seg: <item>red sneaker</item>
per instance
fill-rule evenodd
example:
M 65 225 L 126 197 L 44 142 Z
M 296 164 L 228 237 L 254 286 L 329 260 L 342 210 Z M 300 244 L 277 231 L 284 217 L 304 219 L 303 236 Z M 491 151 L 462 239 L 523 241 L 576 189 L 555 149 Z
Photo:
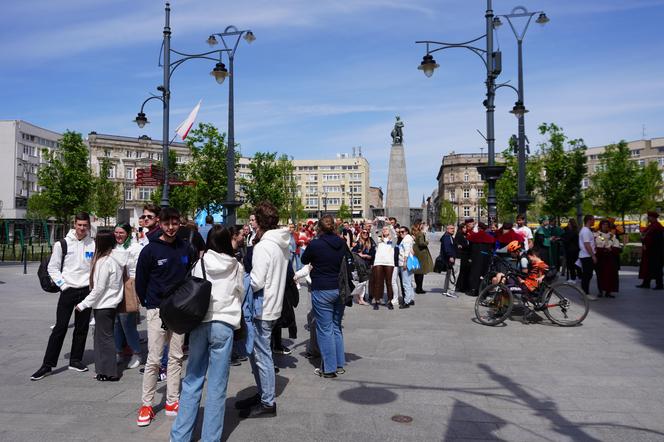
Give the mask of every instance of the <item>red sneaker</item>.
M 179 401 L 177 401 L 171 404 L 167 402 L 165 406 L 165 414 L 168 416 L 177 416 L 179 409 Z
M 154 414 L 153 410 L 151 406 L 142 406 L 139 410 L 137 421 L 137 425 L 141 427 L 150 425 L 151 422 L 154 418 Z

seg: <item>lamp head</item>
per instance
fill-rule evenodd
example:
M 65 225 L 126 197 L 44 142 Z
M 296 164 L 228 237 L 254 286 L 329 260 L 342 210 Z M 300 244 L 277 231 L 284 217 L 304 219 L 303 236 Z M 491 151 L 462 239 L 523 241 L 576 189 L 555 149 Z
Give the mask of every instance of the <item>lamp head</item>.
M 218 62 L 215 66 L 213 70 L 211 71 L 210 75 L 212 75 L 215 79 L 218 84 L 222 84 L 227 76 L 229 75 L 227 70 L 225 66 L 222 62 Z
M 493 25 L 494 29 L 498 29 L 503 24 L 499 17 L 498 18 L 497 16 L 493 18 Z
M 134 121 L 137 124 L 139 128 L 143 128 L 147 123 L 149 123 L 146 116 L 144 112 L 139 112 L 136 117 Z
M 536 20 L 536 24 L 537 23 L 541 25 L 544 25 L 550 21 L 550 20 L 544 12 L 541 12 Z
M 522 102 L 518 101 L 517 101 L 514 106 L 510 113 L 514 114 L 515 117 L 520 118 L 524 116 L 528 111 L 525 107 Z
M 256 38 L 252 31 L 250 31 L 250 30 L 246 32 L 243 38 L 250 44 L 254 41 L 256 40 Z
M 419 67 L 418 65 L 418 70 L 422 70 L 427 77 L 431 77 L 433 74 L 435 69 L 439 67 L 439 63 L 438 65 L 431 54 L 427 53 L 423 58 L 423 59 Z
M 211 46 L 211 47 L 216 45 L 219 43 L 214 35 L 210 35 L 207 40 L 207 44 Z

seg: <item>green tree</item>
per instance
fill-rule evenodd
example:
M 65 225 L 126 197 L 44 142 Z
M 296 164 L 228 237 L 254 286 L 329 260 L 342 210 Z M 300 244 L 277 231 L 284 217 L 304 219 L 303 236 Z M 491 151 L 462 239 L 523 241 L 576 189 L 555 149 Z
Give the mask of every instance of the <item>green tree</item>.
M 515 202 L 517 196 L 518 184 L 518 160 L 514 153 L 517 147 L 515 138 L 509 139 L 509 148 L 503 151 L 502 156 L 503 160 L 503 164 L 506 168 L 500 179 L 496 183 L 497 210 L 500 218 L 504 220 L 513 219 L 516 217 L 518 208 Z M 529 195 L 534 196 L 540 185 L 542 169 L 542 161 L 538 155 L 531 155 L 527 158 L 526 165 L 526 190 Z M 488 195 L 488 189 L 485 185 L 484 194 Z
M 74 213 L 83 210 L 88 210 L 93 184 L 93 177 L 88 164 L 88 149 L 84 143 L 81 134 L 68 130 L 63 135 L 59 147 L 51 151 L 44 149 L 43 156 L 45 163 L 38 171 L 38 185 L 42 188 L 43 204 L 46 200 L 48 212 L 54 215 L 58 221 L 65 223 Z
M 626 141 L 622 140 L 617 144 L 607 146 L 604 153 L 600 155 L 598 168 L 590 178 L 590 186 L 588 194 L 592 201 L 594 206 L 607 215 L 618 215 L 624 221 L 627 214 L 641 213 L 645 209 L 643 205 L 652 203 L 661 188 L 661 176 L 657 179 L 652 176 L 653 172 L 652 166 L 647 168 L 640 166 L 631 159 L 631 154 Z
M 347 221 L 351 220 L 351 216 L 350 207 L 344 202 L 343 201 L 339 208 L 338 213 L 338 218 L 340 218 L 344 221 Z
M 640 188 L 641 191 L 639 196 L 641 212 L 643 212 L 655 209 L 662 206 L 662 188 L 663 182 L 661 173 L 656 162 L 652 161 L 645 166 L 641 172 L 642 175 L 641 179 L 642 185 Z
M 441 205 L 440 210 L 440 214 L 439 218 L 441 225 L 444 229 L 448 225 L 453 224 L 455 225 L 457 221 L 457 215 L 451 202 L 447 200 L 444 200 Z
M 284 218 L 282 211 L 285 211 L 285 219 L 290 216 L 291 204 L 296 197 L 294 180 L 292 179 L 293 171 L 293 165 L 286 155 L 277 158 L 277 153 L 257 152 L 250 162 L 249 167 L 251 174 L 251 178 L 240 178 L 240 184 L 244 193 L 248 207 L 254 207 L 262 201 L 269 201 L 280 209 L 280 216 Z
M 27 219 L 47 219 L 55 215 L 48 200 L 43 193 L 35 193 L 31 194 L 28 200 L 28 206 L 26 216 Z
M 586 147 L 582 139 L 570 139 L 564 134 L 563 129 L 554 124 L 542 123 L 538 129 L 540 134 L 549 136 L 548 142 L 540 144 L 542 161 L 544 173 L 541 182 L 541 192 L 543 199 L 542 209 L 545 213 L 558 217 L 569 214 L 581 200 L 581 183 L 587 171 L 586 162 Z
M 227 191 L 228 177 L 226 167 L 227 162 L 226 158 L 227 148 L 225 141 L 225 134 L 220 133 L 214 125 L 207 123 L 200 123 L 197 128 L 191 131 L 187 138 L 187 144 L 193 154 L 189 169 L 189 178 L 195 181 L 195 200 L 196 208 L 205 210 L 209 213 L 214 213 L 221 210 L 227 198 Z M 236 171 L 239 157 L 236 155 L 234 167 Z
M 102 158 L 100 165 L 99 177 L 94 178 L 94 191 L 92 197 L 92 204 L 93 210 L 97 217 L 104 219 L 107 226 L 108 224 L 108 218 L 116 215 L 119 207 L 122 201 L 121 189 L 119 184 L 109 179 L 109 173 L 111 166 L 111 162 L 106 158 Z

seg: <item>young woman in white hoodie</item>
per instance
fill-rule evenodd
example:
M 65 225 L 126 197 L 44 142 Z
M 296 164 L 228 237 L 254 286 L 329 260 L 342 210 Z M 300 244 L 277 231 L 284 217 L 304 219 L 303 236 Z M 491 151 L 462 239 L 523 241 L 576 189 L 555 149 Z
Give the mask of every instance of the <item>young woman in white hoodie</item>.
M 113 232 L 103 231 L 97 233 L 95 248 L 90 277 L 90 292 L 87 297 L 76 306 L 76 310 L 81 311 L 92 307 L 96 324 L 94 334 L 94 349 L 96 376 L 97 381 L 118 381 L 117 366 L 115 354 L 114 333 L 114 326 L 117 306 L 123 300 L 123 266 L 111 255 L 116 243 Z
M 201 324 L 190 333 L 188 363 L 180 397 L 178 414 L 171 431 L 170 440 L 176 442 L 187 442 L 191 440 L 206 377 L 208 379 L 201 440 L 208 441 L 220 441 L 223 429 L 226 395 L 233 342 L 233 331 L 240 328 L 242 302 L 244 298 L 243 279 L 244 269 L 234 256 L 234 251 L 231 240 L 231 231 L 219 225 L 215 225 L 208 234 L 207 250 L 199 262 L 195 264 L 192 274 L 197 277 L 204 277 L 212 283 L 212 292 L 208 312 Z

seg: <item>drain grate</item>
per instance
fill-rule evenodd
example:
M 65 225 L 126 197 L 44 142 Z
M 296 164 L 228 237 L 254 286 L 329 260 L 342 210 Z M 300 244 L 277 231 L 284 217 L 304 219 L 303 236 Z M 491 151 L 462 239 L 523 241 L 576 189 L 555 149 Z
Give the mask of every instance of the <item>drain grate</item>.
M 411 423 L 413 420 L 413 418 L 409 416 L 405 415 L 395 415 L 391 417 L 391 419 L 392 421 L 400 423 Z

